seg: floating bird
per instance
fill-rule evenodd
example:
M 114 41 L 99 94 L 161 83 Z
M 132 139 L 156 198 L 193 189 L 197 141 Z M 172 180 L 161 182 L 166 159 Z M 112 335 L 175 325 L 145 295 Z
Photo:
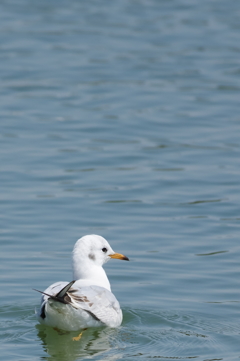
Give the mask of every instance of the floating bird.
M 79 239 L 76 243 L 73 250 L 73 276 L 74 280 L 69 283 L 65 282 L 57 282 L 48 287 L 44 292 L 35 290 L 42 293 L 41 306 L 37 313 L 37 317 L 40 323 L 58 329 L 68 331 L 75 331 L 91 327 L 103 326 L 118 327 L 122 321 L 122 312 L 119 303 L 111 291 L 110 284 L 102 265 L 112 258 L 124 260 L 130 260 L 126 256 L 114 252 L 109 244 L 103 237 L 96 235 L 88 235 Z

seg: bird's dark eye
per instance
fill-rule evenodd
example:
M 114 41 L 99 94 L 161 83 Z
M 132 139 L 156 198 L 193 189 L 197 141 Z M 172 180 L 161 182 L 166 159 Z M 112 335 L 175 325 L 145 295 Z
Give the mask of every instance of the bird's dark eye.
M 103 247 L 105 248 L 102 248 L 102 250 L 105 254 L 107 252 L 107 248 Z

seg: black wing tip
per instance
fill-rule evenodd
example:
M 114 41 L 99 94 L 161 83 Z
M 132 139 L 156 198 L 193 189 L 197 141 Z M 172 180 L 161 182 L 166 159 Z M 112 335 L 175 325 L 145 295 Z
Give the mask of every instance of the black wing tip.
M 31 289 L 40 293 L 44 294 L 45 293 L 41 291 L 33 288 Z
M 56 295 L 56 297 L 58 297 L 63 298 L 70 289 L 72 286 L 76 281 L 74 280 L 70 282 L 59 291 Z
M 50 298 L 61 303 L 68 304 L 69 302 L 69 300 L 65 299 L 65 297 L 67 293 L 72 286 L 76 281 L 74 280 L 70 282 L 65 286 L 55 295 L 51 295 L 45 292 L 35 289 L 33 289 L 33 290 L 38 292 L 49 297 Z
M 72 285 L 77 281 L 75 280 L 72 281 L 62 288 L 59 293 L 65 288 L 68 287 L 68 289 L 70 289 Z M 52 295 L 50 295 L 42 291 L 32 288 L 32 290 L 36 291 L 42 294 L 46 295 L 50 297 L 52 297 Z
M 47 296 L 52 297 L 52 295 L 50 295 L 42 291 L 35 289 L 33 289 L 33 290 L 38 292 L 42 294 Z

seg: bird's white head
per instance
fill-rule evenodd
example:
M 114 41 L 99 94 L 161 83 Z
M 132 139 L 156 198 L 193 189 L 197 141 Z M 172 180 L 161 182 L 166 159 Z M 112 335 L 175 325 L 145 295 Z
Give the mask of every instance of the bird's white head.
M 111 258 L 126 260 L 130 260 L 125 256 L 119 253 L 115 253 L 107 241 L 102 237 L 98 235 L 86 235 L 78 240 L 75 245 L 73 251 L 73 271 L 74 279 L 95 279 L 99 278 L 104 279 L 104 274 L 108 282 L 107 277 L 104 270 L 103 271 L 102 265 L 107 262 Z

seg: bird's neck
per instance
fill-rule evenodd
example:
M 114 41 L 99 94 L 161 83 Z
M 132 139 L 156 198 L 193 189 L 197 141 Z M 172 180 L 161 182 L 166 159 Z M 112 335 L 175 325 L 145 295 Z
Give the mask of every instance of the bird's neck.
M 95 285 L 106 288 L 110 291 L 111 291 L 111 289 L 109 281 L 107 276 L 102 266 L 97 266 L 99 265 L 92 264 L 92 262 L 84 263 L 84 269 L 81 262 L 82 261 L 77 260 L 76 261 L 73 256 L 73 279 L 76 280 L 80 280 L 84 282 L 82 283 L 86 283 L 84 281 L 90 285 Z

